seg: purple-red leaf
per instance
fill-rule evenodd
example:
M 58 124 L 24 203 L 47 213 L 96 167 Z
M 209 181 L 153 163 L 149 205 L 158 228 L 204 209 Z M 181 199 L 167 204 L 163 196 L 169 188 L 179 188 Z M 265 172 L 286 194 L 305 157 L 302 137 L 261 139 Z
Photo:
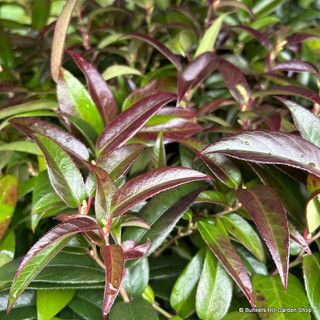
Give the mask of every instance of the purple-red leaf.
M 75 234 L 82 232 L 90 231 L 98 229 L 99 227 L 95 219 L 88 216 L 84 216 L 66 221 L 53 228 L 34 244 L 24 258 L 18 270 L 11 287 L 9 298 L 7 311 L 9 312 L 18 298 L 29 284 L 38 274 L 60 251 Z
M 204 104 L 197 110 L 197 114 L 200 115 L 202 115 L 213 112 L 219 108 L 227 105 L 231 105 L 236 103 L 234 99 L 228 98 L 220 98 Z
M 295 33 L 291 35 L 286 39 L 287 41 L 287 45 L 295 45 L 300 43 L 308 39 L 313 38 L 319 39 L 320 37 L 316 35 L 310 34 L 306 34 L 300 33 L 302 34 L 296 33 Z
M 121 227 L 132 226 L 142 228 L 149 230 L 151 229 L 150 225 L 140 218 L 136 216 L 128 215 L 122 215 L 120 218 L 120 225 Z
M 103 316 L 106 320 L 107 315 L 115 300 L 117 296 L 121 286 L 121 284 L 125 274 L 124 261 L 124 254 L 122 249 L 120 245 L 115 244 L 113 245 L 108 245 L 104 246 L 99 250 L 101 250 L 101 254 L 105 263 L 106 269 L 106 278 L 104 295 L 103 308 Z
M 120 147 L 126 143 L 160 108 L 175 98 L 174 94 L 168 93 L 158 93 L 149 97 L 145 98 L 123 112 L 110 123 L 101 134 L 97 142 L 98 155 L 104 155 Z
M 124 259 L 127 260 L 135 259 L 140 258 L 146 255 L 148 252 L 151 246 L 151 242 L 149 238 L 146 243 L 140 245 L 135 241 L 131 240 L 125 241 L 122 243 L 122 247 L 124 254 Z
M 181 167 L 170 167 L 168 168 L 160 168 L 156 170 L 148 172 L 132 179 L 117 191 L 112 201 L 111 207 L 111 214 L 113 218 L 124 213 L 142 201 L 152 196 L 161 192 L 182 184 L 194 181 L 211 179 L 211 177 L 194 170 Z
M 230 275 L 238 285 L 241 289 L 249 301 L 252 307 L 255 307 L 254 295 L 253 294 L 252 285 L 248 274 L 238 254 L 232 245 L 227 232 L 222 223 L 219 219 L 208 219 L 204 220 L 201 220 L 197 222 L 200 234 L 207 244 L 211 250 L 215 255 Z
M 292 60 L 288 61 L 282 62 L 273 67 L 269 70 L 270 72 L 277 71 L 284 71 L 303 72 L 307 72 L 312 73 L 319 74 L 319 71 L 316 66 L 315 67 L 312 63 L 305 61 L 295 60 Z
M 258 131 L 245 132 L 233 135 L 222 139 L 204 149 L 201 153 L 203 155 L 211 153 L 220 153 L 244 160 L 255 162 L 289 165 L 309 172 L 319 177 L 320 177 L 320 149 L 311 143 L 296 135 L 289 133 L 274 131 L 262 131 Z
M 248 189 L 240 189 L 236 190 L 236 196 L 249 213 L 260 232 L 269 250 L 278 270 L 285 290 L 287 287 L 287 283 L 289 263 L 289 233 L 288 224 L 285 211 L 281 202 L 277 195 L 272 188 L 266 185 L 256 185 Z
M 220 2 L 219 3 L 218 8 L 220 8 L 226 6 L 230 6 L 241 9 L 249 13 L 253 19 L 256 19 L 254 14 L 250 8 L 245 4 L 239 1 L 234 0 L 225 0 Z
M 103 120 L 106 125 L 112 121 L 116 117 L 118 113 L 118 108 L 115 101 L 112 93 L 107 84 L 102 77 L 93 64 L 89 63 L 86 59 L 74 52 L 66 50 L 72 57 L 78 66 L 82 71 L 85 75 L 89 90 L 91 96 L 101 115 Z
M 304 238 L 300 233 L 295 227 L 292 222 L 291 223 L 288 219 L 288 224 L 290 235 L 291 240 L 292 240 L 298 244 L 310 255 L 312 255 L 312 253 L 307 243 Z

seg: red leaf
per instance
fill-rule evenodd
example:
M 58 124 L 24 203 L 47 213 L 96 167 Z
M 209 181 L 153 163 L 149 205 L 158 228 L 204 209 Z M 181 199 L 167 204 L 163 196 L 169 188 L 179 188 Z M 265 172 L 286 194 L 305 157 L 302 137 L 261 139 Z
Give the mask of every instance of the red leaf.
M 291 223 L 288 219 L 288 224 L 290 235 L 291 240 L 292 240 L 298 244 L 310 255 L 312 255 L 312 253 L 307 243 L 304 238 L 295 227 L 292 222 Z
M 283 71 L 303 72 L 307 72 L 312 73 L 319 74 L 319 71 L 316 66 L 315 67 L 312 63 L 305 61 L 295 60 L 291 60 L 289 61 L 281 62 L 269 70 L 271 72 L 276 71 L 280 71 L 285 70 Z
M 310 34 L 301 34 L 295 33 L 291 35 L 287 38 L 287 45 L 295 45 L 300 43 L 308 39 L 313 38 L 320 39 L 320 37 L 316 35 Z
M 236 103 L 234 99 L 228 98 L 220 98 L 204 104 L 197 110 L 197 114 L 200 115 L 202 115 L 213 112 L 219 108 L 224 106 L 234 104 Z
M 97 141 L 97 146 L 98 154 L 104 155 L 125 144 L 129 139 L 135 135 L 135 134 L 160 108 L 175 98 L 174 94 L 168 93 L 158 93 L 140 101 L 128 109 L 123 112 L 112 121 L 103 131 Z
M 82 71 L 85 75 L 89 90 L 91 96 L 101 115 L 103 120 L 106 125 L 110 122 L 117 116 L 118 112 L 118 108 L 115 101 L 112 93 L 107 84 L 97 70 L 94 65 L 90 63 L 85 59 L 81 56 L 74 52 L 67 50 L 67 51 L 72 57 L 78 66 Z
M 113 245 L 108 245 L 101 247 L 101 254 L 104 260 L 106 268 L 106 278 L 104 295 L 103 308 L 103 316 L 106 320 L 107 315 L 115 300 L 117 296 L 121 286 L 121 284 L 125 274 L 124 261 L 124 254 L 122 249 L 120 245 L 115 244 Z
M 125 241 L 122 243 L 122 247 L 124 254 L 124 259 L 126 260 L 130 260 L 140 258 L 146 255 L 148 252 L 151 246 L 151 242 L 149 238 L 146 243 L 140 245 L 135 241 L 131 240 Z
M 260 232 L 278 269 L 285 291 L 287 287 L 287 283 L 289 263 L 289 233 L 288 224 L 285 211 L 281 202 L 277 195 L 272 188 L 266 185 L 256 185 L 248 189 L 240 189 L 236 190 L 236 195 L 239 200 L 246 209 L 252 218 Z

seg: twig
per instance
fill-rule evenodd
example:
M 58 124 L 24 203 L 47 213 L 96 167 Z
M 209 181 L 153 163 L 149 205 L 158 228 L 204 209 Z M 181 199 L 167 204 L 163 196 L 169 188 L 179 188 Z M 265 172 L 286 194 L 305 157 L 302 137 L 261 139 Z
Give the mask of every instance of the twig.
M 126 302 L 130 302 L 130 300 L 125 290 L 121 284 L 120 291 L 120 292 L 125 303 Z
M 174 316 L 170 314 L 154 303 L 152 305 L 154 309 L 155 309 L 163 315 L 169 319 L 173 317 Z

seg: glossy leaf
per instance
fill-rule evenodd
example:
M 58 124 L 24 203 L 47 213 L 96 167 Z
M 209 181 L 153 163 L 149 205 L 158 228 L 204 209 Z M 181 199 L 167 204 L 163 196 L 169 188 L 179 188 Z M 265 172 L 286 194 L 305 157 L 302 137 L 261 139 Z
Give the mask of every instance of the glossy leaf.
M 311 233 L 315 231 L 320 225 L 320 216 L 319 212 L 320 206 L 320 200 L 319 198 L 320 194 L 320 190 L 317 190 L 310 196 L 307 202 L 305 209 L 306 218 L 308 230 Z
M 49 320 L 67 305 L 72 299 L 76 292 L 75 290 L 37 290 L 37 308 L 38 320 Z
M 0 64 L 4 66 L 7 69 L 12 69 L 15 65 L 15 60 L 13 48 L 10 39 L 5 31 L 1 28 L 0 31 Z
M 106 125 L 112 121 L 116 117 L 118 113 L 118 108 L 115 101 L 111 91 L 103 78 L 93 64 L 90 63 L 85 59 L 83 57 L 72 51 L 67 51 L 72 57 L 78 66 L 82 71 L 85 75 L 89 90 L 91 96 L 100 113 L 103 120 Z
M 0 178 L 0 241 L 11 222 L 11 219 L 15 209 L 18 197 L 18 180 L 16 176 L 10 175 L 6 175 Z
M 158 110 L 163 106 L 174 99 L 174 95 L 169 93 L 159 93 L 141 100 L 131 107 L 123 112 L 115 119 L 108 126 L 101 134 L 97 142 L 98 154 L 104 155 L 124 145 Z
M 127 260 L 135 259 L 140 258 L 146 255 L 150 249 L 151 245 L 151 242 L 149 238 L 146 243 L 140 245 L 136 242 L 132 240 L 128 240 L 123 242 L 121 246 L 122 246 L 123 251 L 124 255 L 124 259 Z
M 248 222 L 239 215 L 235 213 L 231 213 L 223 217 L 222 221 L 227 230 L 241 243 L 252 253 L 261 261 L 263 262 L 265 258 L 263 248 L 260 240 L 258 236 L 254 230 Z
M 303 72 L 307 72 L 312 73 L 319 74 L 319 70 L 311 63 L 306 61 L 294 60 L 288 60 L 290 61 L 281 62 L 276 65 L 270 69 L 271 73 L 273 71 L 284 71 Z
M 141 76 L 141 72 L 138 70 L 134 68 L 124 65 L 114 65 L 116 66 L 111 66 L 106 69 L 102 74 L 102 78 L 106 81 L 116 77 L 129 74 Z
M 147 223 L 138 217 L 136 216 L 129 215 L 125 214 L 127 215 L 123 215 L 119 218 L 121 227 L 131 226 L 143 228 L 150 230 L 151 228 Z
M 316 318 L 316 319 L 320 319 L 320 288 L 319 284 L 320 280 L 320 273 L 319 254 L 312 256 L 303 256 L 303 269 L 304 281 L 307 294 L 309 302 L 312 308 L 312 311 Z
M 253 308 L 255 305 L 255 301 L 253 296 L 253 292 L 251 282 L 246 270 L 239 256 L 233 247 L 228 236 L 227 232 L 224 227 L 222 223 L 219 219 L 215 220 L 211 219 L 205 220 L 199 220 L 197 223 L 201 236 L 226 270 L 238 285 L 245 295 Z
M 277 313 L 269 312 L 259 312 L 258 314 L 260 319 L 275 319 L 302 320 L 310 319 L 310 312 L 298 312 L 298 308 L 310 309 L 310 307 L 303 287 L 300 281 L 296 277 L 291 274 L 289 274 L 287 291 L 285 291 L 282 286 L 281 281 L 279 276 L 266 276 L 255 274 L 253 277 L 253 286 L 255 295 L 255 299 L 257 304 L 257 308 L 269 310 L 270 306 L 278 311 Z M 286 309 L 296 309 L 297 312 L 280 312 L 278 308 L 281 310 Z
M 141 175 L 131 180 L 118 190 L 112 199 L 111 210 L 112 216 L 115 217 L 124 213 L 142 201 L 155 195 L 161 192 L 182 184 L 195 181 L 210 179 L 210 177 L 194 170 L 181 167 L 171 167 L 169 168 L 161 168 Z
M 103 316 L 106 320 L 107 315 L 117 296 L 120 289 L 121 284 L 125 274 L 124 261 L 124 257 L 123 252 L 121 246 L 115 244 L 113 245 L 108 245 L 101 247 L 101 254 L 104 260 L 106 267 L 106 280 L 104 296 L 103 307 Z
M 232 281 L 217 259 L 213 254 L 210 249 L 207 249 L 203 267 L 196 293 L 196 308 L 197 314 L 200 319 L 213 320 L 219 320 L 225 315 L 230 306 L 232 295 Z
M 223 192 L 207 190 L 200 193 L 198 197 L 196 198 L 195 203 L 199 203 L 203 202 L 220 204 L 225 205 L 229 204 L 225 194 Z
M 74 234 L 91 230 L 95 230 L 99 228 L 95 220 L 87 216 L 82 217 L 64 222 L 52 229 L 37 242 L 32 247 L 24 258 L 18 270 L 11 287 L 7 310 L 10 311 L 16 300 L 30 283 L 37 275 L 71 239 Z
M 0 150 L 1 152 L 6 151 L 12 151 L 25 152 L 30 154 L 34 154 L 40 156 L 42 155 L 42 152 L 34 142 L 26 140 L 18 140 L 20 141 L 15 141 L 10 143 L 4 144 L 3 143 L 0 147 Z
M 255 19 L 255 17 L 251 9 L 244 3 L 238 1 L 230 0 L 226 0 L 228 1 L 224 1 L 220 3 L 219 2 L 218 8 L 226 6 L 230 6 L 241 9 L 245 11 L 250 14 L 253 19 Z
M 198 282 L 201 274 L 206 253 L 205 247 L 193 257 L 193 258 L 181 274 L 175 284 L 172 290 L 170 298 L 170 303 L 172 307 L 179 315 L 183 317 L 187 317 L 195 311 L 195 300 Z
M 305 239 L 304 238 L 295 227 L 292 222 L 291 223 L 288 219 L 288 224 L 290 235 L 290 239 L 297 243 L 298 244 L 310 255 L 312 255 L 312 253 Z
M 104 126 L 102 118 L 97 108 L 88 92 L 79 80 L 72 75 L 71 73 L 64 69 L 61 69 L 57 85 L 57 93 L 59 105 L 61 111 L 74 116 L 78 117 L 87 122 L 99 133 L 103 130 Z
M 209 146 L 200 153 L 203 155 L 210 153 L 220 153 L 244 160 L 256 162 L 276 164 L 284 164 L 305 170 L 319 177 L 320 177 L 320 162 L 318 161 L 320 154 L 320 149 L 302 138 L 293 134 L 276 131 L 258 131 L 247 132 L 241 133 L 224 138 Z
M 8 231 L 7 229 L 5 236 L 1 239 L 0 248 L 0 267 L 6 264 L 11 261 L 14 257 L 15 253 L 15 249 L 16 245 L 14 229 L 9 229 Z
M 153 149 L 150 161 L 148 168 L 149 171 L 163 167 L 167 166 L 166 165 L 166 158 L 164 146 L 163 141 L 163 132 L 161 131 L 158 136 L 154 146 Z
M 37 30 L 41 30 L 46 26 L 49 15 L 50 17 L 51 1 L 49 0 L 36 0 L 33 2 L 32 11 L 32 27 Z
M 287 282 L 289 263 L 289 234 L 288 225 L 285 212 L 282 203 L 273 189 L 265 185 L 256 185 L 247 189 L 240 189 L 236 190 L 236 196 L 246 209 L 252 218 L 260 232 L 269 250 L 279 272 L 284 288 L 287 289 Z
M 56 23 L 54 33 L 52 45 L 51 58 L 51 74 L 52 78 L 56 83 L 58 80 L 62 63 L 64 46 L 68 28 L 69 23 L 75 6 L 78 0 L 69 0 L 64 6 L 60 14 Z
M 87 149 L 83 143 L 68 132 L 48 122 L 35 117 L 20 117 L 9 120 L 15 127 L 26 134 L 32 138 L 32 134 L 36 133 L 50 138 L 57 143 L 67 151 L 72 154 L 74 154 L 83 159 L 88 160 L 89 158 L 89 154 Z
M 197 110 L 197 114 L 200 115 L 205 115 L 205 114 L 213 112 L 219 108 L 224 106 L 231 105 L 236 103 L 234 99 L 230 98 L 219 98 L 204 104 Z

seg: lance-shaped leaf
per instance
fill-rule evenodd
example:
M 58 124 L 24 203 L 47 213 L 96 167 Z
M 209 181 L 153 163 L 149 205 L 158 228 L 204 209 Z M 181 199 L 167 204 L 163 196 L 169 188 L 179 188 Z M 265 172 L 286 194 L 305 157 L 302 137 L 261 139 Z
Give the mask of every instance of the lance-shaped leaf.
M 140 218 L 136 216 L 128 215 L 123 215 L 119 218 L 119 222 L 122 228 L 123 227 L 129 226 L 143 228 L 149 230 L 151 229 L 150 225 Z
M 143 99 L 128 109 L 123 112 L 112 121 L 101 134 L 97 142 L 98 155 L 104 155 L 125 144 L 135 133 L 139 131 L 142 126 L 163 106 L 175 98 L 174 94 L 168 93 L 159 93 Z
M 296 135 L 289 133 L 274 131 L 266 131 L 256 130 L 258 131 L 247 132 L 236 134 L 222 139 L 204 149 L 201 154 L 205 155 L 211 153 L 220 153 L 244 160 L 256 162 L 276 164 L 283 164 L 295 167 L 309 172 L 319 177 L 320 177 L 320 149 L 311 143 Z
M 143 144 L 133 143 L 131 144 L 125 145 L 121 147 L 116 149 L 109 153 L 104 157 L 99 160 L 99 164 L 110 176 L 114 181 L 118 180 L 129 168 L 132 163 L 134 162 L 144 149 L 145 147 Z
M 55 28 L 52 45 L 51 58 L 51 74 L 54 81 L 57 82 L 59 76 L 60 70 L 62 63 L 64 46 L 67 33 L 68 26 L 72 15 L 73 10 L 78 0 L 71 0 L 66 2 L 60 14 L 56 23 Z
M 312 255 L 312 253 L 307 243 L 304 238 L 300 233 L 295 227 L 292 222 L 291 223 L 289 219 L 288 221 L 288 225 L 290 234 L 290 239 L 297 243 L 298 244 L 310 255 Z
M 248 104 L 250 97 L 250 89 L 246 79 L 240 69 L 229 62 L 223 59 L 219 59 L 218 69 L 221 75 L 224 79 L 226 85 L 233 97 L 241 104 Z
M 95 230 L 99 228 L 99 226 L 93 218 L 86 216 L 85 216 L 69 220 L 64 222 L 52 229 L 47 233 L 37 242 L 32 247 L 24 258 L 18 270 L 11 287 L 7 310 L 10 311 L 16 300 L 30 283 L 38 274 L 60 251 L 76 233 Z
M 232 0 L 226 0 L 228 1 L 223 1 L 218 4 L 218 8 L 220 8 L 226 6 L 230 6 L 241 9 L 249 13 L 253 19 L 256 19 L 255 16 L 250 8 L 245 4 L 241 2 Z
M 18 180 L 16 176 L 10 175 L 6 175 L 0 178 L 0 241 L 3 236 L 9 225 L 16 206 L 17 201 L 18 197 Z
M 85 75 L 88 86 L 89 92 L 102 117 L 103 120 L 106 125 L 110 122 L 117 116 L 118 112 L 118 108 L 115 101 L 112 93 L 107 84 L 93 64 L 90 63 L 85 59 L 83 57 L 72 51 L 67 51 L 72 57 L 78 66 L 82 71 Z
M 161 131 L 158 136 L 154 146 L 152 152 L 151 158 L 149 163 L 148 168 L 149 171 L 163 167 L 167 166 L 166 165 L 166 157 L 165 150 L 163 142 L 163 132 Z
M 282 98 L 276 97 L 281 101 L 288 107 L 292 115 L 294 122 L 302 137 L 320 148 L 320 119 L 315 115 L 305 108 L 292 101 Z
M 287 61 L 279 63 L 275 66 L 270 69 L 269 71 L 284 71 L 303 72 L 307 72 L 312 73 L 319 74 L 319 72 L 317 68 L 311 63 L 306 61 L 294 60 L 289 60 L 291 61 Z
M 219 108 L 224 106 L 231 105 L 236 103 L 234 99 L 230 98 L 219 98 L 221 99 L 216 99 L 207 103 L 206 103 L 200 107 L 197 111 L 197 114 L 200 115 L 205 115 L 205 114 L 213 112 Z
M 254 185 L 256 186 L 246 189 L 240 189 L 236 190 L 236 196 L 246 209 L 252 218 L 259 230 L 269 250 L 279 272 L 283 285 L 286 291 L 289 263 L 289 230 L 285 212 L 282 203 L 273 189 L 265 185 Z
M 5 33 L 1 27 L 0 32 L 0 63 L 7 69 L 12 69 L 15 65 L 15 58 L 13 49 L 11 41 L 6 32 Z
M 50 138 L 56 142 L 68 152 L 74 154 L 83 159 L 88 160 L 89 158 L 89 153 L 86 147 L 83 143 L 68 132 L 48 122 L 35 117 L 18 117 L 11 120 L 10 121 L 11 124 L 31 138 L 32 138 L 32 135 L 36 133 Z
M 80 172 L 73 162 L 69 155 L 57 144 L 51 139 L 42 135 L 34 134 L 33 138 L 43 153 L 45 157 L 47 165 L 49 177 L 52 185 L 56 192 L 67 205 L 73 208 L 78 207 L 86 197 L 86 193 L 83 178 Z
M 212 251 L 230 275 L 238 285 L 241 289 L 249 301 L 253 308 L 255 304 L 251 282 L 247 272 L 241 260 L 241 259 L 232 245 L 227 232 L 222 223 L 219 219 L 213 220 L 214 219 L 198 220 L 197 224 L 201 235 Z
M 109 67 L 102 73 L 103 80 L 104 79 L 106 81 L 119 76 L 131 74 L 134 75 L 142 76 L 141 72 L 138 70 L 132 67 L 124 65 L 114 65 Z
M 112 201 L 111 208 L 112 217 L 118 216 L 124 213 L 142 201 L 153 196 L 154 195 L 174 187 L 189 182 L 210 179 L 212 177 L 191 169 L 180 167 L 173 167 L 165 168 L 161 168 L 141 175 L 131 180 L 118 190 L 114 196 Z
M 94 102 L 88 92 L 79 80 L 72 75 L 71 73 L 64 69 L 61 69 L 57 86 L 57 91 L 58 99 L 60 110 L 68 114 L 78 117 L 87 122 L 99 133 L 103 130 L 104 126 L 101 116 Z
M 103 316 L 106 320 L 107 315 L 117 296 L 121 286 L 121 284 L 125 274 L 124 261 L 124 256 L 123 251 L 120 245 L 115 244 L 113 245 L 106 245 L 101 248 L 101 254 L 105 263 L 106 269 L 106 278 L 104 295 L 103 308 Z
M 149 238 L 146 243 L 140 245 L 136 242 L 132 240 L 128 240 L 123 242 L 121 246 L 122 246 L 123 251 L 124 255 L 124 259 L 127 260 L 135 259 L 140 258 L 146 255 L 150 249 L 151 245 L 151 242 Z
M 310 233 L 314 232 L 320 225 L 320 190 L 316 190 L 318 191 L 313 192 L 309 198 L 306 205 L 305 210 L 305 212 L 307 224 L 308 229 Z

